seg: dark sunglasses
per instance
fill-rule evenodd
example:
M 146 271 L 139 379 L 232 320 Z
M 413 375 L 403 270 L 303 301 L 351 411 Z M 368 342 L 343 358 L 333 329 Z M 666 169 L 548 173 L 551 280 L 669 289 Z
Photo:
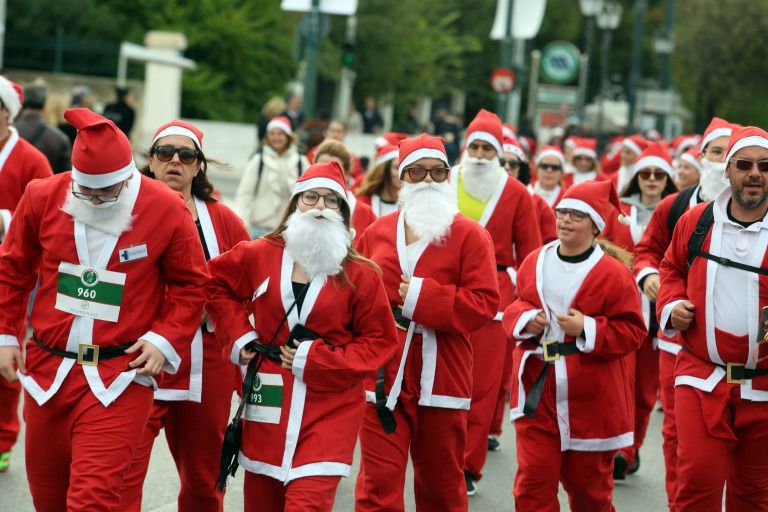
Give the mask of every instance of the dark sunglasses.
M 558 165 L 542 163 L 536 167 L 540 170 L 547 170 L 558 171 L 562 171 L 562 166 Z
M 640 178 L 644 180 L 649 180 L 653 176 L 654 180 L 660 181 L 668 175 L 664 171 L 660 170 L 643 169 L 637 173 Z
M 757 168 L 761 173 L 768 173 L 768 160 L 753 161 L 748 159 L 738 158 L 732 158 L 729 163 L 733 164 L 737 170 L 746 172 L 752 170 L 755 165 Z
M 555 208 L 555 214 L 556 218 L 561 219 L 565 219 L 566 216 L 570 216 L 571 220 L 574 222 L 580 222 L 587 218 L 588 214 L 578 210 L 565 208 Z
M 434 182 L 440 183 L 447 179 L 450 168 L 446 167 L 438 167 L 430 169 L 415 166 L 405 168 L 403 172 L 407 173 L 412 182 L 417 183 L 423 181 L 426 177 L 428 173 Z
M 191 164 L 202 158 L 201 152 L 196 149 L 188 148 L 184 147 L 180 148 L 176 148 L 172 146 L 158 146 L 154 148 L 153 153 L 161 162 L 166 162 L 171 161 L 174 155 L 178 153 L 180 162 L 184 164 Z
M 521 161 L 513 159 L 507 159 L 501 158 L 499 159 L 501 167 L 508 165 L 513 169 L 519 167 Z

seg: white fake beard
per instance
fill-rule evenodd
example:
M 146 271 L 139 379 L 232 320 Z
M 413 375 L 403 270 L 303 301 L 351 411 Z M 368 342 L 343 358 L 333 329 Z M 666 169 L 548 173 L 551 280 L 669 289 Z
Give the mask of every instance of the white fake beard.
M 725 177 L 726 162 L 713 162 L 705 158 L 701 160 L 700 190 L 702 199 L 706 201 L 711 201 L 717 198 L 726 188 L 730 186 L 730 182 Z
M 113 202 L 105 202 L 97 205 L 89 201 L 76 198 L 70 191 L 61 210 L 73 217 L 73 219 L 93 228 L 113 236 L 119 236 L 130 229 L 134 218 L 132 214 L 133 205 L 129 203 L 127 184 L 122 188 L 117 200 Z
M 399 202 L 405 216 L 405 221 L 417 237 L 426 241 L 431 244 L 439 244 L 445 240 L 450 232 L 450 227 L 458 210 L 452 185 L 447 181 L 440 183 L 404 183 L 399 193 Z
M 633 166 L 625 166 L 621 165 L 619 169 L 617 189 L 620 193 L 628 183 L 632 180 L 633 174 Z
M 487 201 L 492 195 L 496 188 L 499 178 L 498 170 L 499 166 L 498 162 L 495 158 L 490 160 L 471 157 L 467 155 L 462 161 L 461 178 L 465 191 L 471 196 L 481 201 Z
M 352 238 L 350 233 L 344 224 L 342 216 L 334 211 L 326 208 L 322 210 L 318 209 L 313 209 L 303 213 L 296 211 L 286 219 L 286 228 L 282 235 L 285 241 L 287 250 L 290 255 L 308 275 L 311 279 L 338 274 L 342 269 L 342 264 L 348 253 Z

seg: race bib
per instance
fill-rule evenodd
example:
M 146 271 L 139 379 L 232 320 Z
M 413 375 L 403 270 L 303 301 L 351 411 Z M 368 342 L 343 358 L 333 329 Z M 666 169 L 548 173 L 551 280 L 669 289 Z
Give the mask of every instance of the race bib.
M 126 274 L 61 262 L 59 268 L 57 290 L 56 309 L 75 315 L 104 321 L 117 322 L 119 315 L 126 277 Z
M 243 417 L 247 420 L 257 422 L 276 424 L 280 422 L 283 399 L 283 378 L 281 374 L 258 373 L 255 378 L 250 392 L 246 398 L 246 405 Z

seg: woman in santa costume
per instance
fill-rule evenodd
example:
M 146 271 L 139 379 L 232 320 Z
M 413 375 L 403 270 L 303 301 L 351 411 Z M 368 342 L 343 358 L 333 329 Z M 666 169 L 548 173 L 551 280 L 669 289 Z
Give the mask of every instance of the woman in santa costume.
M 535 160 L 535 180 L 532 186 L 535 194 L 543 198 L 552 209 L 561 199 L 564 191 L 562 187 L 562 181 L 566 160 L 561 150 L 554 146 L 543 146 Z
M 351 218 L 344 175 L 337 161 L 324 164 L 314 164 L 295 182 L 290 200 L 278 228 L 261 239 L 239 245 L 208 263 L 212 277 L 206 308 L 214 322 L 217 336 L 228 344 L 231 362 L 247 364 L 257 351 L 273 354 L 262 362 L 251 392 L 247 393 L 239 464 L 245 468 L 245 511 L 331 511 L 339 478 L 348 476 L 365 405 L 364 380 L 393 355 L 398 341 L 380 274 L 374 263 L 361 257 L 351 246 Z M 255 324 L 248 322 L 252 312 Z
M 564 191 L 573 185 L 595 180 L 598 176 L 599 172 L 599 168 L 597 156 L 597 140 L 592 138 L 572 137 L 573 141 L 575 145 L 573 149 L 573 172 L 565 173 L 562 178 L 562 185 Z
M 697 146 L 693 146 L 682 154 L 678 159 L 676 177 L 675 182 L 679 190 L 697 185 L 699 181 L 701 172 L 701 151 Z
M 628 251 L 635 253 L 635 244 L 639 243 L 655 209 L 662 199 L 677 191 L 672 178 L 673 170 L 669 155 L 664 145 L 655 142 L 648 144 L 633 166 L 633 175 L 621 195 L 621 210 L 628 222 L 623 224 L 615 217 L 610 217 L 601 236 Z M 626 474 L 633 474 L 639 469 L 639 451 L 645 437 L 650 415 L 657 401 L 659 386 L 659 355 L 656 350 L 659 341 L 657 337 L 658 326 L 655 320 L 655 302 L 643 293 L 641 296 L 644 316 L 648 330 L 648 335 L 639 349 L 628 357 L 635 396 L 635 437 L 633 446 L 621 449 L 615 458 L 614 479 L 624 479 Z
M 631 445 L 633 441 L 632 397 L 626 355 L 637 349 L 645 333 L 639 294 L 631 274 L 625 264 L 610 256 L 595 241 L 610 215 L 617 215 L 620 204 L 612 181 L 577 184 L 567 192 L 556 208 L 558 239 L 527 257 L 518 274 L 518 298 L 504 313 L 503 323 L 505 331 L 518 342 L 514 355 L 511 415 L 516 431 L 518 468 L 514 486 L 515 507 L 520 511 L 559 511 L 557 488 L 560 481 L 568 494 L 571 509 L 577 512 L 611 511 L 613 457 L 618 449 Z
M 112 122 L 86 109 L 69 109 L 64 116 L 78 131 L 72 154 L 73 171 L 29 183 L 15 214 L 8 236 L 0 251 L 0 373 L 9 380 L 14 359 L 26 393 L 25 402 L 27 474 L 36 511 L 117 510 L 119 493 L 151 411 L 156 376 L 162 370 L 175 374 L 190 353 L 190 343 L 199 323 L 208 276 L 197 233 L 180 196 L 162 184 L 141 175 L 136 168 L 128 139 Z M 39 278 L 40 282 L 30 319 L 33 335 L 26 345 L 26 358 L 22 361 L 17 335 L 26 315 L 26 296 Z
M 223 494 L 213 487 L 219 470 L 214 461 L 219 458 L 223 436 L 230 410 L 232 392 L 237 386 L 239 369 L 230 363 L 214 334 L 212 325 L 204 313 L 191 344 L 191 356 L 184 360 L 176 374 L 164 376 L 155 392 L 155 402 L 141 442 L 122 490 L 120 510 L 137 512 L 141 509 L 142 489 L 154 441 L 162 427 L 178 470 L 181 486 L 178 501 L 179 511 L 221 511 L 223 506 Z M 181 193 L 196 225 L 200 243 L 208 260 L 229 250 L 241 241 L 250 239 L 242 220 L 228 208 L 212 197 L 213 187 L 206 176 L 208 161 L 203 152 L 203 132 L 193 124 L 176 120 L 163 125 L 155 132 L 148 156 L 148 163 L 142 170 L 142 174 L 163 182 L 173 190 Z
M 361 434 L 361 465 L 356 487 L 356 511 L 404 510 L 403 493 L 409 454 L 413 463 L 416 506 L 418 510 L 466 511 L 467 501 L 463 470 L 468 415 L 472 394 L 472 350 L 468 334 L 490 322 L 498 311 L 499 293 L 493 245 L 488 233 L 477 223 L 458 213 L 454 186 L 448 180 L 450 170 L 442 139 L 423 134 L 400 142 L 400 171 L 403 184 L 400 194 L 401 212 L 380 218 L 368 229 L 359 242 L 360 251 L 381 266 L 388 298 L 399 328 L 399 346 L 396 354 L 366 387 L 371 404 L 367 406 Z
M 359 202 L 369 204 L 377 218 L 398 210 L 397 198 L 401 185 L 398 172 L 399 152 L 397 145 L 388 144 L 381 147 L 377 152 L 374 168 L 366 174 L 359 188 L 355 191 Z

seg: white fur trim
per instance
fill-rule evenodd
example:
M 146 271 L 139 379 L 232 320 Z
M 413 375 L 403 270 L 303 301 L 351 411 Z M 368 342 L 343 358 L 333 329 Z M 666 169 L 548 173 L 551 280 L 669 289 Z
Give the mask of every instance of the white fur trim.
M 293 133 L 291 126 L 282 120 L 278 119 L 273 119 L 267 124 L 266 131 L 269 132 L 273 128 L 278 128 L 282 130 L 289 135 Z
M 388 152 L 376 159 L 375 164 L 377 166 L 392 160 L 398 158 L 399 154 L 399 150 L 396 149 Z
M 431 158 L 438 159 L 444 162 L 446 166 L 450 167 L 446 154 L 442 151 L 430 148 L 421 148 L 408 154 L 400 163 L 398 169 L 401 176 L 404 169 L 411 164 L 419 160 L 426 158 Z
M 642 152 L 641 148 L 632 140 L 629 138 L 625 138 L 622 143 L 625 146 L 636 154 L 636 155 L 640 155 Z
M 335 180 L 323 177 L 317 177 L 298 182 L 293 186 L 292 197 L 298 194 L 309 190 L 321 188 L 327 188 L 337 193 L 344 201 L 348 202 L 346 192 L 343 186 Z
M 10 335 L 4 334 L 6 335 L 0 335 L 0 347 L 19 347 L 18 340 L 16 336 Z
M 406 295 L 402 309 L 403 316 L 412 319 L 419 298 L 423 280 L 423 278 L 416 277 L 412 277 L 408 288 L 408 292 Z
M 662 309 L 659 320 L 659 327 L 661 330 L 663 335 L 669 338 L 672 338 L 677 335 L 678 331 L 672 326 L 670 320 L 672 311 L 676 306 L 685 301 L 682 299 L 678 299 L 665 305 Z
M 555 209 L 564 208 L 573 209 L 588 214 L 601 232 L 605 229 L 605 221 L 599 213 L 591 206 L 587 203 L 581 200 L 573 198 L 564 198 L 556 205 Z
M 573 152 L 574 157 L 579 156 L 586 156 L 596 160 L 597 156 L 595 151 L 591 149 L 582 147 L 576 147 Z
M 700 174 L 702 170 L 701 165 L 701 163 L 689 153 L 684 153 L 680 158 L 680 160 L 684 161 L 689 164 L 693 166 L 697 171 Z
M 583 329 L 585 334 L 585 338 L 578 337 L 575 342 L 579 350 L 585 353 L 590 353 L 594 351 L 596 343 L 596 322 L 594 318 L 586 315 L 584 317 L 584 324 Z
M 180 126 L 173 125 L 166 128 L 157 134 L 152 141 L 152 146 L 161 138 L 172 135 L 180 135 L 185 136 L 191 139 L 196 144 L 199 149 L 202 149 L 202 145 L 196 134 L 192 131 L 184 127 Z
M 642 169 L 650 167 L 657 167 L 663 170 L 668 176 L 672 177 L 673 171 L 671 165 L 663 158 L 656 156 L 647 156 L 638 160 L 633 167 L 633 175 L 637 174 Z
M 20 99 L 16 91 L 9 80 L 4 77 L 0 76 L 0 98 L 10 113 L 10 121 L 13 122 L 19 113 L 22 107 Z
M 481 140 L 487 142 L 492 145 L 497 152 L 498 156 L 501 156 L 502 150 L 501 145 L 496 137 L 489 133 L 484 131 L 474 131 L 467 136 L 466 144 L 468 147 L 470 143 L 476 140 Z
M 168 373 L 175 374 L 178 370 L 179 366 L 181 362 L 181 358 L 168 340 L 163 336 L 152 331 L 148 331 L 139 338 L 150 343 L 160 350 L 166 360 L 166 364 L 163 366 L 163 370 Z
M 308 355 L 310 349 L 315 340 L 308 340 L 300 343 L 296 350 L 292 367 L 292 371 L 295 376 L 303 381 L 304 379 L 304 370 L 306 367 Z
M 541 152 L 539 154 L 536 158 L 535 162 L 537 166 L 538 166 L 544 157 L 551 156 L 558 158 L 564 171 L 565 165 L 565 161 L 564 157 L 562 153 L 558 151 L 548 149 Z
M 79 170 L 72 166 L 72 179 L 80 185 L 90 188 L 96 189 L 109 187 L 114 185 L 131 177 L 135 171 L 137 171 L 135 161 L 132 159 L 128 165 L 120 169 L 108 173 L 100 174 L 90 174 Z
M 702 140 L 700 146 L 701 151 L 705 151 L 704 150 L 708 143 L 717 138 L 726 136 L 730 137 L 732 134 L 732 128 L 723 127 L 714 130 L 710 133 L 705 136 Z
M 230 354 L 230 361 L 234 364 L 240 365 L 240 357 L 239 353 L 242 348 L 250 342 L 258 339 L 258 334 L 254 331 L 249 331 L 234 341 Z
M 729 151 L 726 157 L 725 161 L 728 162 L 734 155 L 737 152 L 741 149 L 754 146 L 763 148 L 768 150 L 768 141 L 765 137 L 759 136 L 749 136 L 751 137 L 746 137 L 737 141 Z

